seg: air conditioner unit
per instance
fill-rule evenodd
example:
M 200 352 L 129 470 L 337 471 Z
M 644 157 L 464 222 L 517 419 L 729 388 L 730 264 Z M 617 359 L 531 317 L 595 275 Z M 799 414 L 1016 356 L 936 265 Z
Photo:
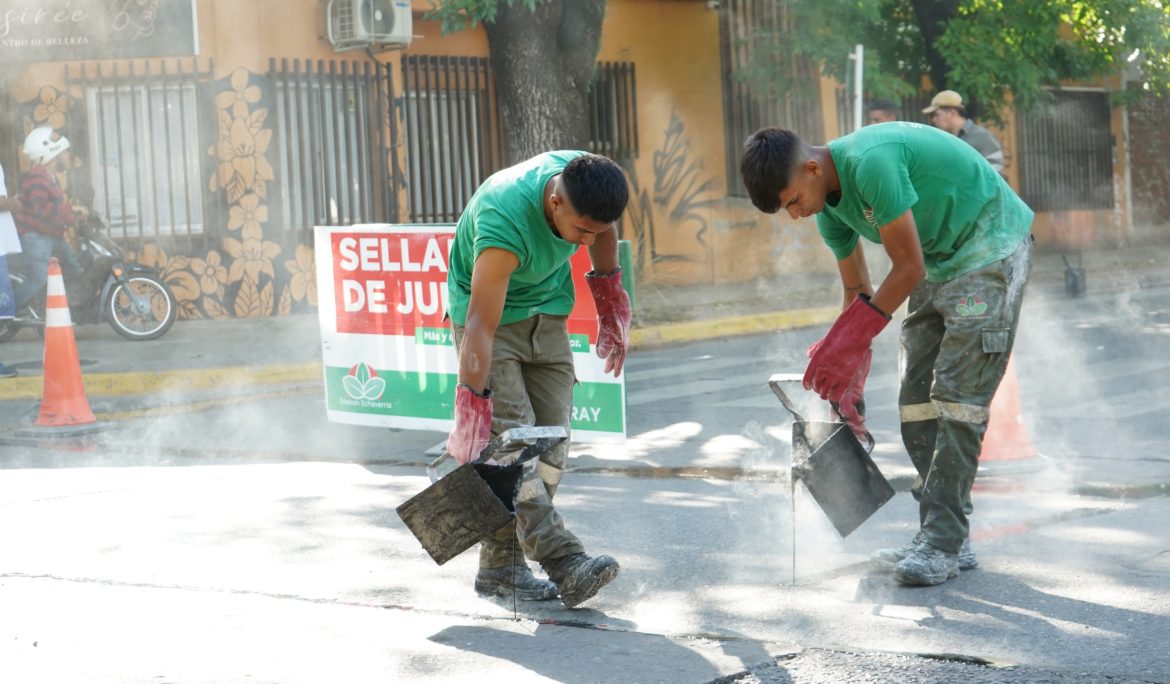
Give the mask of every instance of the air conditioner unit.
M 329 0 L 326 13 L 327 36 L 336 51 L 366 48 L 382 48 L 405 47 L 411 43 L 412 35 L 411 4 L 409 0 Z

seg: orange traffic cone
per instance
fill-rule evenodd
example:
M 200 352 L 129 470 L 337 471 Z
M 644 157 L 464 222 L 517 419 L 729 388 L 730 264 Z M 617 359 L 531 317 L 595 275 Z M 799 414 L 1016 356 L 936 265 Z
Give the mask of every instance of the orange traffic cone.
M 42 427 L 60 428 L 93 425 L 96 421 L 85 394 L 76 343 L 62 275 L 58 261 L 54 256 L 49 263 L 46 302 L 43 397 L 36 425 Z
M 981 470 L 990 470 L 983 465 L 988 462 L 1011 461 L 1020 462 L 1036 458 L 1038 454 L 1023 422 L 1019 392 L 1018 379 L 1014 364 L 1014 358 L 1010 358 L 1003 378 L 990 406 L 990 414 L 988 427 L 984 437 L 980 458 Z

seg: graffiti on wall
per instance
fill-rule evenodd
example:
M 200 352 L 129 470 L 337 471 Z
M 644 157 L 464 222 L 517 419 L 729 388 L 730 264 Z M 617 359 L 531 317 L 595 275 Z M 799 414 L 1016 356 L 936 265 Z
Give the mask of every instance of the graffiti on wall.
M 703 210 L 718 201 L 710 195 L 714 181 L 711 177 L 704 175 L 702 161 L 691 156 L 689 137 L 685 135 L 685 126 L 676 111 L 672 111 L 670 122 L 665 132 L 662 146 L 652 154 L 652 167 L 654 175 L 653 193 L 642 187 L 635 170 L 628 169 L 632 198 L 627 213 L 627 219 L 632 227 L 636 242 L 635 261 L 640 272 L 653 264 L 671 261 L 712 261 L 712 246 L 708 240 L 709 222 Z M 705 254 L 700 256 L 674 252 L 661 251 L 658 246 L 659 237 L 655 221 L 654 204 L 658 207 L 668 220 L 673 233 L 693 238 Z

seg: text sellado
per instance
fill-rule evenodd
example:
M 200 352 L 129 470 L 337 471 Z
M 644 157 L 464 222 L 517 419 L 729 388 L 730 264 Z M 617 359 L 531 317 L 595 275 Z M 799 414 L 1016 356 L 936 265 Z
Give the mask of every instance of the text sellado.
M 452 239 L 447 239 L 443 245 L 438 238 L 431 237 L 426 241 L 376 236 L 360 237 L 346 236 L 337 241 L 340 295 L 343 310 L 348 313 L 363 312 L 374 314 L 388 314 L 391 302 L 400 315 L 409 315 L 416 312 L 429 316 L 446 310 L 448 298 L 446 278 L 447 268 L 445 253 L 449 255 Z M 394 274 L 389 278 L 379 278 L 376 274 Z

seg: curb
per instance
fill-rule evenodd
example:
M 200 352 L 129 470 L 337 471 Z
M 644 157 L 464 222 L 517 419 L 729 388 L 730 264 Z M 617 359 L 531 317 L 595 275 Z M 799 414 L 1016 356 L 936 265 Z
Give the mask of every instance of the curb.
M 218 389 L 284 385 L 321 380 L 322 372 L 320 361 L 254 367 L 232 366 L 153 372 L 111 372 L 82 374 L 85 391 L 90 399 L 166 393 L 178 394 Z M 639 327 L 630 330 L 630 345 L 632 349 L 805 327 L 830 322 L 840 313 L 838 309 L 827 307 L 795 310 Z M 0 389 L 0 400 L 38 400 L 42 397 L 43 375 L 26 375 L 4 381 Z
M 306 363 L 250 367 L 217 367 L 156 372 L 116 372 L 83 374 L 82 379 L 87 397 L 123 397 L 142 394 L 185 393 L 230 387 L 241 388 L 298 383 L 321 379 L 322 370 L 320 363 L 315 361 Z M 42 397 L 43 375 L 17 377 L 5 382 L 0 393 L 0 400 L 38 400 Z
M 648 326 L 630 330 L 630 349 L 650 347 L 661 345 L 767 332 L 805 327 L 832 322 L 840 313 L 840 309 L 835 307 L 820 307 L 714 319 Z

